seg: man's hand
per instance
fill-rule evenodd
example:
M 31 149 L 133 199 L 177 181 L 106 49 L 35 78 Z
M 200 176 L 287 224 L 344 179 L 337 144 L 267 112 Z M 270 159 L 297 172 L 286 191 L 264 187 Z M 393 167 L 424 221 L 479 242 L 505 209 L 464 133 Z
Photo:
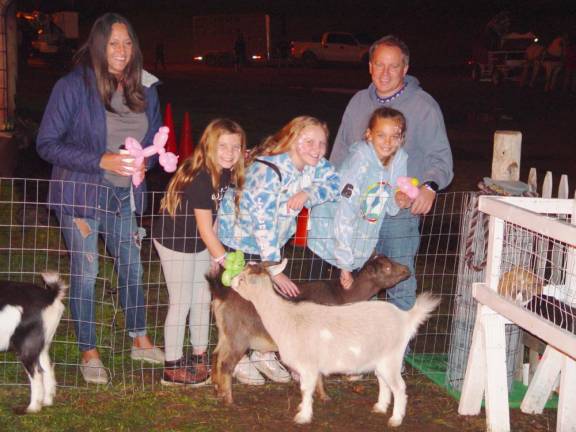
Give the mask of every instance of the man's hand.
M 414 201 L 411 208 L 411 213 L 415 215 L 423 215 L 428 213 L 431 209 L 433 204 L 437 193 L 425 186 L 421 187 L 418 195 Z
M 300 292 L 297 286 L 292 282 L 290 278 L 283 273 L 279 273 L 273 277 L 274 282 L 278 287 L 282 293 L 289 297 L 296 297 Z

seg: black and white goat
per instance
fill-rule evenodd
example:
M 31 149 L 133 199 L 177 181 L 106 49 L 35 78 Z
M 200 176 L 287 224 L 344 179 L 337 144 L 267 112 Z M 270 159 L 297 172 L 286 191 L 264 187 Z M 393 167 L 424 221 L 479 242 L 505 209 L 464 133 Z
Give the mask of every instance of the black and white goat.
M 271 276 L 262 265 L 249 265 L 232 281 L 232 287 L 244 298 L 252 302 L 266 329 L 278 347 L 283 362 L 299 373 L 302 396 L 295 422 L 308 424 L 312 418 L 313 392 L 319 376 L 336 373 L 355 374 L 375 371 L 379 384 L 379 398 L 373 408 L 373 412 L 386 413 L 392 394 L 394 398 L 393 413 L 387 424 L 393 427 L 401 424 L 405 414 L 407 398 L 401 368 L 406 346 L 419 327 L 439 304 L 440 299 L 426 293 L 419 295 L 413 308 L 404 312 L 388 302 L 376 301 L 367 301 L 338 306 L 326 306 L 309 302 L 291 303 L 282 298 L 275 292 Z M 282 271 L 282 266 L 268 269 L 274 273 Z
M 29 377 L 31 388 L 31 394 L 30 403 L 26 411 L 30 413 L 41 411 L 42 406 L 52 406 L 56 388 L 56 382 L 48 351 L 64 310 L 62 300 L 68 287 L 61 279 L 58 273 L 52 272 L 41 273 L 47 287 L 41 287 L 31 283 L 8 281 L 0 281 L 0 351 L 14 350 L 24 367 Z

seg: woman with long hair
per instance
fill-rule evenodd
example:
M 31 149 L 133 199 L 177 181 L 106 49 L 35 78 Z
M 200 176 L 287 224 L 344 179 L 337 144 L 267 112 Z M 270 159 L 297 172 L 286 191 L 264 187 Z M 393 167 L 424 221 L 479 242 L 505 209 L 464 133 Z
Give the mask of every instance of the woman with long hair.
M 145 206 L 145 181 L 137 187 L 132 186 L 131 177 L 137 168 L 134 159 L 121 150 L 126 138 L 133 137 L 146 147 L 152 144 L 154 135 L 161 125 L 156 78 L 143 70 L 142 56 L 135 32 L 126 18 L 114 13 L 106 13 L 95 21 L 87 40 L 77 53 L 73 70 L 57 82 L 53 89 L 40 126 L 37 141 L 37 149 L 40 156 L 53 165 L 49 202 L 60 222 L 63 235 L 70 254 L 70 306 L 81 355 L 80 371 L 87 382 L 100 384 L 108 382 L 109 376 L 100 358 L 95 323 L 95 284 L 98 272 L 98 239 L 101 234 L 108 251 L 115 260 L 115 267 L 118 277 L 119 298 L 125 315 L 125 327 L 132 339 L 131 357 L 135 360 L 161 364 L 164 360 L 164 353 L 152 344 L 146 333 L 146 318 L 142 280 L 142 267 L 140 259 L 140 248 L 143 230 L 137 226 L 134 212 L 141 213 Z

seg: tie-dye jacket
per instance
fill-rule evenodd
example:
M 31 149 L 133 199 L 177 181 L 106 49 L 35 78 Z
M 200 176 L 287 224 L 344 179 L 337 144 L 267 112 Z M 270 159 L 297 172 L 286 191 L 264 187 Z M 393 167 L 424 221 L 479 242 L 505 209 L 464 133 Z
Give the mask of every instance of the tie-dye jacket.
M 407 153 L 400 147 L 388 168 L 382 165 L 372 145 L 363 140 L 354 144 L 339 170 L 341 180 L 340 187 L 340 201 L 327 203 L 312 209 L 308 237 L 308 247 L 316 254 L 329 263 L 341 269 L 349 271 L 362 267 L 372 253 L 378 240 L 379 231 L 385 215 L 396 215 L 399 210 L 394 198 L 397 177 L 407 175 Z
M 340 180 L 339 175 L 328 161 L 323 158 L 316 167 L 306 166 L 302 172 L 298 170 L 287 153 L 276 155 L 259 157 L 259 159 L 270 162 L 277 166 L 281 174 L 281 179 L 276 171 L 265 163 L 254 162 L 247 169 L 241 197 L 238 216 L 235 214 L 234 195 L 236 191 L 232 187 L 227 191 L 220 205 L 218 217 L 218 235 L 223 244 L 231 248 L 260 256 L 263 261 L 279 261 L 281 257 L 280 250 L 295 232 L 297 212 L 287 208 L 287 200 L 299 191 L 306 191 L 309 198 L 305 204 L 306 208 L 337 199 Z

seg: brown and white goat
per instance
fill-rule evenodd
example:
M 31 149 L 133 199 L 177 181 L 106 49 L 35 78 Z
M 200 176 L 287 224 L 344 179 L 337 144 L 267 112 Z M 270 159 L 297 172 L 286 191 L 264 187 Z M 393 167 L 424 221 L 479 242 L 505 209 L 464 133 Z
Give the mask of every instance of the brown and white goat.
M 220 275 L 206 275 L 213 297 L 212 306 L 218 330 L 218 344 L 212 355 L 212 373 L 211 378 L 217 393 L 226 403 L 233 404 L 232 389 L 232 374 L 237 364 L 248 349 L 265 352 L 279 350 L 266 330 L 252 303 L 244 299 L 237 293 L 221 283 Z M 338 281 L 314 281 L 299 284 L 300 294 L 291 301 L 308 301 L 321 304 L 336 305 L 356 302 L 370 299 L 382 290 L 392 287 L 411 276 L 408 268 L 383 256 L 374 256 L 365 264 L 356 277 L 350 290 L 344 290 Z M 327 399 L 320 377 L 318 388 L 318 393 L 322 399 Z
M 405 414 L 407 398 L 401 368 L 406 346 L 419 327 L 439 304 L 440 299 L 428 293 L 420 294 L 411 310 L 403 311 L 388 302 L 366 301 L 338 306 L 326 306 L 308 302 L 290 303 L 275 292 L 271 276 L 262 265 L 253 264 L 248 266 L 232 281 L 232 288 L 247 300 L 251 301 L 260 316 L 265 327 L 277 345 L 283 362 L 299 373 L 302 399 L 294 420 L 298 423 L 309 423 L 312 419 L 313 393 L 318 377 L 335 373 L 354 374 L 375 371 L 379 384 L 379 398 L 373 408 L 373 412 L 386 413 L 392 393 L 394 398 L 393 413 L 387 424 L 393 427 L 401 425 Z M 283 270 L 277 266 L 273 273 Z

